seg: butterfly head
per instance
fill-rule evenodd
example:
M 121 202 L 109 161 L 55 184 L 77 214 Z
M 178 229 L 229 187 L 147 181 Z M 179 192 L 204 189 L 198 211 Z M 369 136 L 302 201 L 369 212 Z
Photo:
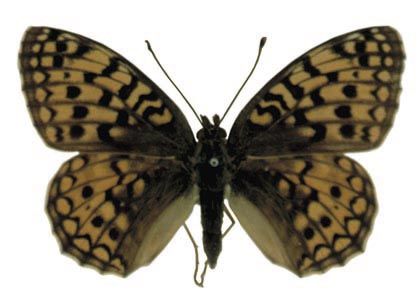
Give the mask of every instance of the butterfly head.
M 200 142 L 207 141 L 224 141 L 227 135 L 225 130 L 219 126 L 220 124 L 220 118 L 218 115 L 214 115 L 213 118 L 213 123 L 205 116 L 201 116 L 201 117 L 203 128 L 197 132 L 197 137 Z

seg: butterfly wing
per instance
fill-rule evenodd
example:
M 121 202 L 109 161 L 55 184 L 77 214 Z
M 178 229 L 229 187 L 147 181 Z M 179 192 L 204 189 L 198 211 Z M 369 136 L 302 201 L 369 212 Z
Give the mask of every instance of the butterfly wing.
M 310 156 L 295 156 L 281 159 L 265 160 L 250 160 L 244 163 L 231 183 L 231 192 L 228 197 L 230 206 L 242 226 L 260 249 L 272 262 L 287 268 L 300 276 L 326 270 L 332 266 L 345 263 L 349 257 L 363 250 L 367 238 L 375 215 L 376 207 L 374 188 L 368 174 L 358 163 L 343 155 L 312 155 Z
M 404 54 L 401 40 L 397 32 L 389 27 L 371 27 L 339 36 L 316 47 L 294 61 L 279 73 L 261 89 L 240 113 L 233 126 L 228 139 L 228 145 L 231 155 L 260 156 L 276 156 L 284 154 L 323 152 L 342 152 L 366 150 L 376 147 L 383 141 L 392 123 L 397 108 Z
M 47 205 L 47 211 L 63 251 L 84 264 L 90 265 L 103 272 L 110 272 L 122 275 L 127 275 L 139 267 L 149 264 L 161 251 L 190 214 L 198 196 L 195 188 L 191 187 L 189 175 L 173 160 L 152 160 L 133 155 L 103 154 L 85 154 L 76 156 L 63 164 L 50 184 Z
M 57 29 L 42 27 L 30 27 L 25 34 L 22 41 L 19 62 L 24 91 L 34 124 L 46 143 L 55 148 L 63 150 L 87 152 L 98 151 L 126 152 L 135 149 L 137 153 L 156 156 L 172 156 L 185 153 L 194 148 L 194 136 L 184 116 L 177 106 L 144 74 L 120 55 L 101 44 L 85 37 Z

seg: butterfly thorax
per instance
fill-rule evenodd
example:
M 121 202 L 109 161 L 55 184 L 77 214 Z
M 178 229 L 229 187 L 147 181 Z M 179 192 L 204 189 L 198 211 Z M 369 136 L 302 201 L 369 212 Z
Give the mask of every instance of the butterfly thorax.
M 213 119 L 215 124 L 211 124 L 207 117 L 202 117 L 203 123 L 203 127 L 197 134 L 198 142 L 195 154 L 195 170 L 197 181 L 200 191 L 201 218 L 203 229 L 203 243 L 210 267 L 214 268 L 221 250 L 222 244 L 221 245 L 222 235 L 221 231 L 223 216 L 223 212 L 224 188 L 229 179 L 228 165 L 230 161 L 226 149 L 226 134 L 225 130 L 219 127 L 220 119 L 216 114 Z

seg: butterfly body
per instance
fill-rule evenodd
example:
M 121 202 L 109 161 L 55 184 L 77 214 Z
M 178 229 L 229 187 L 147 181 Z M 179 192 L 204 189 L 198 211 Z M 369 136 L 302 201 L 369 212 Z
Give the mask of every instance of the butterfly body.
M 204 250 L 207 256 L 210 267 L 214 268 L 222 248 L 222 232 L 221 230 L 223 218 L 223 203 L 225 198 L 224 193 L 225 187 L 231 177 L 229 168 L 231 165 L 230 159 L 227 153 L 226 142 L 226 134 L 225 130 L 219 127 L 220 123 L 220 118 L 216 115 L 214 118 L 214 124 L 211 124 L 207 117 L 202 117 L 203 123 L 203 128 L 197 133 L 198 141 L 196 152 L 194 168 L 196 172 L 197 184 L 200 190 L 201 219 L 203 230 L 203 240 Z
M 211 123 L 205 116 L 200 119 L 203 126 L 195 138 L 185 116 L 172 100 L 150 79 L 121 55 L 94 40 L 66 31 L 45 27 L 30 27 L 23 37 L 19 62 L 27 104 L 35 127 L 47 144 L 55 149 L 80 152 L 62 165 L 52 180 L 48 191 L 47 212 L 63 251 L 83 264 L 91 265 L 100 271 L 126 276 L 141 266 L 148 265 L 160 253 L 189 216 L 196 204 L 200 204 L 204 247 L 210 267 L 215 267 L 222 245 L 222 226 L 225 196 L 239 222 L 257 246 L 268 259 L 300 276 L 328 270 L 331 266 L 342 265 L 351 257 L 364 249 L 376 212 L 376 198 L 372 180 L 360 164 L 342 153 L 369 150 L 380 146 L 390 129 L 399 104 L 400 82 L 403 69 L 404 51 L 398 32 L 390 26 L 362 29 L 338 36 L 317 46 L 296 59 L 269 81 L 245 106 L 233 124 L 228 137 L 216 115 Z

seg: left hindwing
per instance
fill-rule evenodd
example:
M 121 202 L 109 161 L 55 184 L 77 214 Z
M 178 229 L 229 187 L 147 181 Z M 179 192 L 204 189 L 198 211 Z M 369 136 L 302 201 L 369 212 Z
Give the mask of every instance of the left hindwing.
M 166 245 L 191 212 L 196 200 L 195 196 L 196 192 L 192 186 L 189 174 L 182 168 L 180 163 L 174 160 L 153 160 L 135 155 L 93 154 L 80 154 L 64 163 L 52 181 L 48 192 L 47 211 L 53 227 L 63 251 L 84 264 L 94 267 L 102 272 L 110 272 L 122 275 L 127 275 L 142 266 L 149 264 Z
M 269 160 L 250 160 L 245 162 L 232 181 L 229 204 L 240 223 L 260 249 L 272 262 L 287 268 L 300 276 L 319 271 L 324 271 L 332 266 L 343 264 L 354 254 L 363 251 L 375 214 L 376 208 L 374 188 L 368 174 L 358 163 L 343 155 L 311 155 Z
M 259 91 L 240 113 L 233 126 L 228 139 L 229 152 L 233 155 L 264 156 L 275 156 L 285 154 L 324 152 L 345 152 L 372 149 L 382 142 L 391 126 L 397 108 L 404 54 L 401 40 L 397 32 L 389 27 L 371 27 L 339 36 L 316 47 L 294 61 L 271 80 Z

